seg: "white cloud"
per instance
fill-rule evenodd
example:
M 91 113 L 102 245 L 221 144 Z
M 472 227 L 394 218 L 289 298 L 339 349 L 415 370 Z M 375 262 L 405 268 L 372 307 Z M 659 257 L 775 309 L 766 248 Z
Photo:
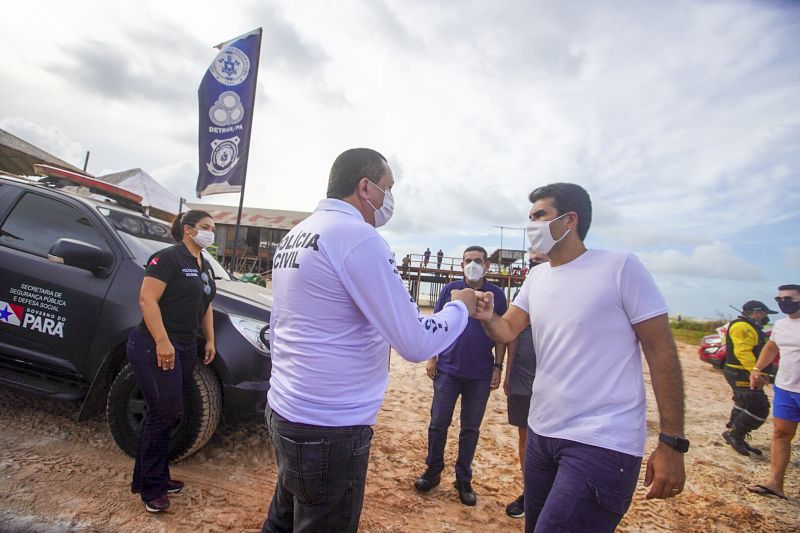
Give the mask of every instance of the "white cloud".
M 800 246 L 791 246 L 784 248 L 785 264 L 786 268 L 796 275 L 796 274 L 800 273 Z
M 738 257 L 730 246 L 722 242 L 715 242 L 710 244 L 695 247 L 689 254 L 673 249 L 669 249 L 656 252 L 643 252 L 638 254 L 651 273 L 673 276 L 683 276 L 729 280 L 753 281 L 762 280 L 757 266 Z
M 150 174 L 176 196 L 185 198 L 190 202 L 197 202 L 195 191 L 197 181 L 198 171 L 196 163 L 188 161 L 183 161 L 155 169 Z

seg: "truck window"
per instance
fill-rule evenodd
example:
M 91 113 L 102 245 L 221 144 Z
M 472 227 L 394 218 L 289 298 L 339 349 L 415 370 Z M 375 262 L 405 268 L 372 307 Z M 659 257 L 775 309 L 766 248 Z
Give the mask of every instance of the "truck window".
M 107 245 L 92 223 L 78 210 L 66 204 L 35 193 L 26 193 L 15 206 L 0 228 L 0 244 L 4 245 L 45 257 L 53 244 L 60 238 L 70 238 L 89 243 L 104 249 L 108 249 Z

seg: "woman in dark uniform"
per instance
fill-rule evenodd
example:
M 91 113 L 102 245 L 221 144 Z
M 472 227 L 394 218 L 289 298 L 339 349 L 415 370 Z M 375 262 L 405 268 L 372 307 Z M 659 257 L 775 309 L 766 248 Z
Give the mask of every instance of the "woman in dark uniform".
M 214 221 L 206 211 L 191 210 L 178 217 L 172 227 L 172 236 L 179 243 L 160 251 L 149 258 L 139 297 L 143 320 L 131 333 L 127 345 L 127 356 L 149 409 L 140 438 L 131 487 L 132 493 L 140 493 L 148 512 L 159 512 L 169 508 L 168 494 L 181 492 L 184 483 L 170 478 L 168 463 L 169 436 L 182 414 L 184 388 L 190 383 L 194 366 L 198 358 L 197 337 L 200 328 L 205 342 L 203 363 L 207 365 L 214 361 L 215 351 L 212 308 L 210 304 L 215 294 L 215 285 L 210 264 L 201 257 L 201 250 L 214 242 Z

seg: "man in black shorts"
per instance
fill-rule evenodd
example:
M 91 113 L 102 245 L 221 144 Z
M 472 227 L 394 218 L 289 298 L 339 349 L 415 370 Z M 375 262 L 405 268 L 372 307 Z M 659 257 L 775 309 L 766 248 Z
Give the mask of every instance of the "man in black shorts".
M 507 396 L 508 416 L 509 424 L 518 428 L 519 436 L 518 448 L 520 464 L 524 477 L 524 461 L 527 437 L 528 417 L 532 394 L 532 387 L 536 369 L 536 358 L 533 346 L 531 325 L 529 324 L 520 334 L 515 341 L 508 345 L 508 363 L 503 388 Z M 506 515 L 516 518 L 524 518 L 524 495 L 521 495 L 506 507 Z M 549 257 L 545 254 L 531 251 L 529 265 L 531 269 L 540 264 L 549 261 Z M 519 293 L 518 289 L 513 298 Z
M 532 393 L 532 388 L 536 367 L 536 359 L 533 346 L 531 325 L 528 325 L 520 334 L 515 341 L 509 344 L 508 351 L 508 363 L 503 387 L 507 396 L 508 414 L 508 423 L 518 428 L 519 436 L 519 443 L 518 447 L 520 464 L 524 475 L 524 460 L 526 447 L 528 420 L 528 416 Z M 524 495 L 520 495 L 517 499 L 506 506 L 506 514 L 514 518 L 524 518 Z

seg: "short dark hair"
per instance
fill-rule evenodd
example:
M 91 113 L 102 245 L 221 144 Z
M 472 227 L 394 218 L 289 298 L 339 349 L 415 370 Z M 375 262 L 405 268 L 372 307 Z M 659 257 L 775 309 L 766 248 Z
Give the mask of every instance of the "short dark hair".
M 473 245 L 468 247 L 463 251 L 462 258 L 468 252 L 477 251 L 482 253 L 484 258 L 484 262 L 488 260 L 488 254 L 485 248 L 482 247 L 477 245 Z
M 779 292 L 780 291 L 787 290 L 793 290 L 799 292 L 800 292 L 800 285 L 796 284 L 786 284 L 778 287 Z
M 356 148 L 347 150 L 338 156 L 331 167 L 327 192 L 327 197 L 340 199 L 351 195 L 355 190 L 359 181 L 365 177 L 376 184 L 385 171 L 386 159 L 383 155 L 374 150 L 366 148 Z
M 204 218 L 213 218 L 208 212 L 201 210 L 190 210 L 177 216 L 171 228 L 171 235 L 176 242 L 181 242 L 183 238 L 183 226 L 188 225 L 192 227 L 198 222 Z
M 585 240 L 587 234 L 591 224 L 592 216 L 592 209 L 591 200 L 586 190 L 582 187 L 576 184 L 568 183 L 553 183 L 538 188 L 532 191 L 529 196 L 529 200 L 533 203 L 540 199 L 551 198 L 558 215 L 562 215 L 568 212 L 575 212 L 578 216 L 578 235 L 581 241 Z

